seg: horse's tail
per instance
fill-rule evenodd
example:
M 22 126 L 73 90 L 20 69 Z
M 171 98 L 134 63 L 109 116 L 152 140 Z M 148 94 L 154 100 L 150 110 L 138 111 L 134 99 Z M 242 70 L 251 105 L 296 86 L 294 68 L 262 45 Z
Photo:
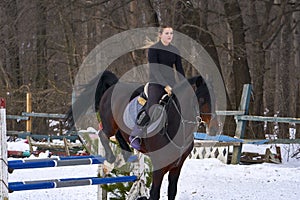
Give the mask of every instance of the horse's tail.
M 93 97 L 94 95 L 94 110 L 96 113 L 99 109 L 99 104 L 102 97 L 106 90 L 110 87 L 114 85 L 118 82 L 118 80 L 117 76 L 113 73 L 109 71 L 104 71 L 97 76 L 93 79 L 87 84 L 81 87 L 83 88 L 83 89 L 81 93 L 76 99 L 72 106 L 71 105 L 66 115 L 66 119 L 67 125 L 70 129 L 70 130 L 74 130 L 75 128 L 75 124 L 73 108 L 74 106 L 76 109 L 76 117 L 79 117 L 85 114 L 89 108 L 93 103 L 93 98 L 87 98 L 89 97 Z M 96 92 L 94 87 L 97 83 Z

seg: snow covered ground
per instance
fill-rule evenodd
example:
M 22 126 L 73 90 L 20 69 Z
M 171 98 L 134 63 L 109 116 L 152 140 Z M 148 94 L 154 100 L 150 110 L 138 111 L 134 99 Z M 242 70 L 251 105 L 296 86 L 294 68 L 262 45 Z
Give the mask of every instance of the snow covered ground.
M 217 200 L 238 200 L 242 199 L 247 200 L 259 199 L 268 200 L 298 200 L 300 196 L 300 160 L 291 159 L 287 162 L 287 150 L 289 147 L 300 148 L 294 146 L 282 146 L 282 152 L 284 159 L 282 164 L 272 164 L 268 163 L 249 165 L 226 165 L 215 159 L 191 160 L 186 161 L 182 170 L 178 185 L 178 189 L 177 200 L 206 200 L 210 199 Z M 84 186 L 79 187 L 30 191 L 14 192 L 9 195 L 10 200 L 63 200 L 67 199 L 74 200 L 96 200 L 97 186 Z M 90 166 L 82 166 L 54 168 L 34 169 L 15 170 L 14 173 L 9 175 L 9 181 L 54 179 L 58 178 L 79 177 L 96 176 L 97 166 L 92 165 Z M 266 146 L 246 145 L 244 147 L 247 151 L 264 152 Z M 167 177 L 165 177 L 161 191 L 161 200 L 167 200 Z

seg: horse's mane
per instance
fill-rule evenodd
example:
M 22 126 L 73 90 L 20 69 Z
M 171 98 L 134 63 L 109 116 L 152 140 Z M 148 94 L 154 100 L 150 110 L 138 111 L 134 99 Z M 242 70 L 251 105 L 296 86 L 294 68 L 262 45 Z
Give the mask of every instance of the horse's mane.
M 196 96 L 198 99 L 201 98 L 210 105 L 212 112 L 214 109 L 214 103 L 211 101 L 215 98 L 211 98 L 209 90 L 209 86 L 206 82 L 203 77 L 199 75 L 188 79 L 189 83 L 196 88 L 195 91 Z
M 207 85 L 204 79 L 201 75 L 197 75 L 199 76 L 195 76 L 188 79 L 188 81 L 191 85 L 195 87 L 195 93 L 197 97 L 197 98 L 204 97 L 206 95 L 210 96 L 209 95 L 209 90 Z

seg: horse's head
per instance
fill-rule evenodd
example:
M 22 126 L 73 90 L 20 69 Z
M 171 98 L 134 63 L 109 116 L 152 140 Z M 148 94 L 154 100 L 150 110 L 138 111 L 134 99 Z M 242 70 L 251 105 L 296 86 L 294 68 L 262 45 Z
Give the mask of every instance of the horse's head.
M 214 97 L 210 92 L 209 88 L 202 76 L 198 76 L 190 79 L 189 80 L 190 84 L 191 84 L 195 91 L 196 97 L 198 101 L 199 104 L 200 124 L 202 127 L 205 127 L 206 131 L 209 135 L 217 135 L 219 131 L 219 123 L 216 115 L 215 108 L 215 101 Z

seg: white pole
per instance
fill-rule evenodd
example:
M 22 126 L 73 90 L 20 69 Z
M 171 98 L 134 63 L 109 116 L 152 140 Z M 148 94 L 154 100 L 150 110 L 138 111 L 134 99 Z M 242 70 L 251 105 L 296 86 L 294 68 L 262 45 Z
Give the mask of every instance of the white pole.
M 7 144 L 6 125 L 6 117 L 5 100 L 2 98 L 0 98 L 0 144 L 1 142 L 0 149 L 0 171 L 1 169 L 0 178 L 0 200 L 8 200 L 8 170 L 7 151 Z
M 141 196 L 145 196 L 146 197 L 148 196 L 148 192 L 145 183 L 146 183 L 145 168 L 145 155 L 141 153 L 140 153 L 135 150 L 135 155 L 138 155 L 138 161 L 134 163 L 134 166 L 133 171 L 134 175 L 138 176 L 140 178 L 135 182 L 134 182 L 128 194 L 126 199 L 129 200 L 134 200 Z
M 97 200 L 107 200 L 107 191 L 102 189 L 101 185 L 98 185 L 97 198 Z M 99 137 L 98 138 L 98 147 L 97 152 L 91 152 L 95 155 L 103 155 L 101 156 L 105 157 L 105 150 L 103 146 Z M 100 177 L 104 177 L 105 176 L 104 169 L 104 164 L 100 164 L 99 166 L 98 164 L 98 174 Z M 99 134 L 99 133 L 100 132 L 96 133 Z

